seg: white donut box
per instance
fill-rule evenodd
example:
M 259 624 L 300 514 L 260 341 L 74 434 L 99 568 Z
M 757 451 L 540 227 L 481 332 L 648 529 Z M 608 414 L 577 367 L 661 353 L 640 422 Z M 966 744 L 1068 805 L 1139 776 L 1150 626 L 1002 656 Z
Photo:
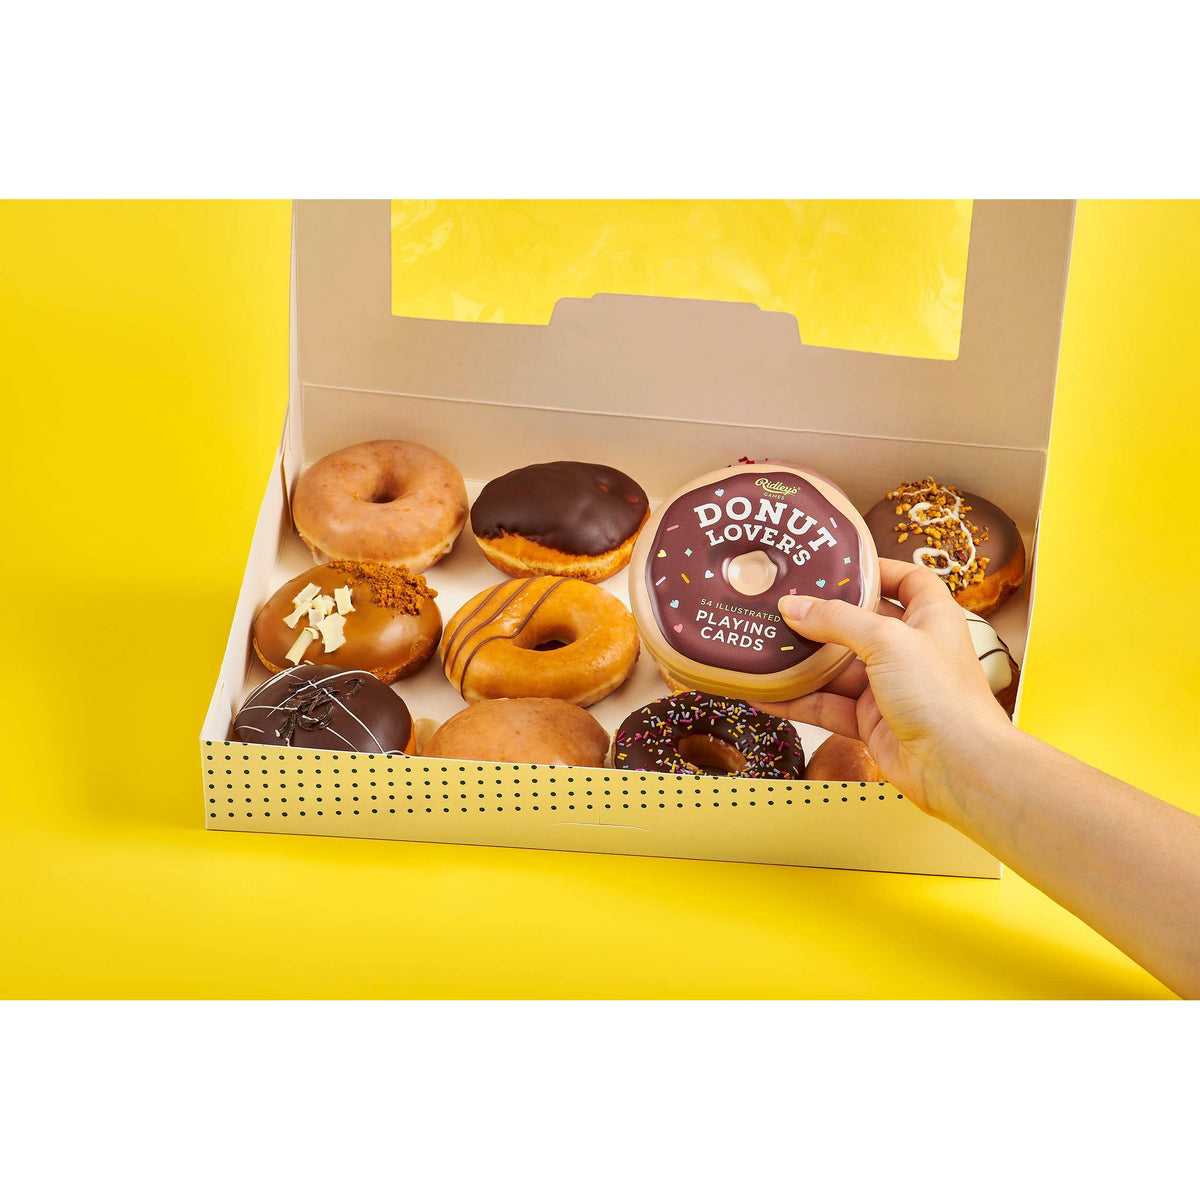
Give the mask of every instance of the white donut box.
M 278 587 L 313 562 L 290 526 L 289 499 L 302 469 L 331 450 L 373 438 L 399 438 L 436 447 L 463 471 L 472 500 L 486 480 L 528 463 L 567 459 L 610 463 L 638 479 L 655 503 L 688 480 L 744 456 L 796 462 L 834 478 L 863 512 L 896 483 L 930 474 L 991 498 L 1014 517 L 1032 554 L 1028 582 L 992 620 L 1020 663 L 1024 661 L 1074 207 L 1064 200 L 974 203 L 959 355 L 952 361 L 802 346 L 795 317 L 748 304 L 615 295 L 559 300 L 546 327 L 400 318 L 391 313 L 390 207 L 388 201 L 304 201 L 294 205 L 290 388 L 281 444 L 268 478 L 219 675 L 199 739 L 204 818 L 207 829 L 424 841 L 998 878 L 999 863 L 951 827 L 926 816 L 889 785 L 735 780 L 275 748 L 229 741 L 232 717 L 244 696 L 267 676 L 250 647 L 254 613 Z M 427 573 L 445 620 L 474 593 L 505 578 L 486 563 L 467 529 L 450 555 Z M 417 675 L 394 685 L 416 717 L 443 720 L 464 705 L 435 658 Z M 628 713 L 665 693 L 661 679 L 644 651 L 630 680 L 590 710 L 611 733 Z M 629 602 L 625 571 L 601 585 Z M 823 740 L 822 730 L 798 726 L 808 754 Z

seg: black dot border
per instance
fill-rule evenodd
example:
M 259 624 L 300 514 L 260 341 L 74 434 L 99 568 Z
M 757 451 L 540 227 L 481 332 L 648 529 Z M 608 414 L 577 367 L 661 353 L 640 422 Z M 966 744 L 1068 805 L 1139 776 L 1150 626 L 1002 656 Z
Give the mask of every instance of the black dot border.
M 381 755 L 270 749 L 234 742 L 203 741 L 202 766 L 207 822 L 213 828 L 230 828 L 229 821 L 269 818 L 273 811 L 279 820 L 341 823 L 364 817 L 396 821 L 448 819 L 503 814 L 511 819 L 528 819 L 528 813 L 553 823 L 562 820 L 559 812 L 610 812 L 614 818 L 658 810 L 659 815 L 697 810 L 736 809 L 747 819 L 766 808 L 852 802 L 907 801 L 898 790 L 876 784 L 730 780 L 715 779 L 699 784 L 698 777 L 631 773 L 522 764 L 482 764 Z M 231 810 L 233 782 L 219 783 L 222 775 L 233 777 L 237 774 L 255 776 L 263 794 L 258 796 L 248 781 L 243 788 L 251 790 Z M 323 806 L 316 808 L 326 787 L 342 792 L 340 780 L 329 784 L 314 777 L 342 773 L 375 777 L 347 783 L 355 795 L 329 793 Z M 516 772 L 508 789 L 491 773 Z

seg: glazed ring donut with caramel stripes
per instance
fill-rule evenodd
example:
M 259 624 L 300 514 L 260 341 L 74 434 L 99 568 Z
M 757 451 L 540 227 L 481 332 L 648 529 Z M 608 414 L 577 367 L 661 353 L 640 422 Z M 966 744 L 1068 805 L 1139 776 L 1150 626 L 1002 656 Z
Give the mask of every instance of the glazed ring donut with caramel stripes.
M 555 697 L 585 707 L 611 693 L 629 676 L 638 658 L 639 643 L 632 615 L 618 599 L 597 586 L 577 579 L 544 576 L 523 580 L 510 580 L 473 596 L 446 624 L 440 655 L 446 676 L 468 703 L 500 698 Z

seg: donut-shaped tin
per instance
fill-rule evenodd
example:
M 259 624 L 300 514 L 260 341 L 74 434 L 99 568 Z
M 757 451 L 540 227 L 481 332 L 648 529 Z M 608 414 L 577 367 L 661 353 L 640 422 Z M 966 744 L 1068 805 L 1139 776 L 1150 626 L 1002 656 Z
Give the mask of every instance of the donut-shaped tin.
M 670 497 L 652 516 L 638 537 L 630 569 L 631 606 L 643 642 L 671 686 L 766 703 L 795 698 L 822 687 L 848 666 L 854 654 L 841 646 L 818 644 L 797 636 L 783 621 L 777 608 L 781 597 L 791 594 L 839 599 L 874 611 L 880 596 L 878 560 L 870 531 L 845 494 L 824 477 L 790 464 L 763 463 L 732 466 L 694 479 Z

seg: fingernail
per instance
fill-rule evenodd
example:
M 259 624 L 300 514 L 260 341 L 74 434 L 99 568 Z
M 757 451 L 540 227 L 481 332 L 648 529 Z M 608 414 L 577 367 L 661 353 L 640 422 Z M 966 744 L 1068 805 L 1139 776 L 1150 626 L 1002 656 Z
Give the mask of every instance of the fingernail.
M 799 621 L 807 615 L 815 602 L 816 598 L 809 596 L 788 595 L 780 598 L 778 606 L 781 614 L 785 619 Z

